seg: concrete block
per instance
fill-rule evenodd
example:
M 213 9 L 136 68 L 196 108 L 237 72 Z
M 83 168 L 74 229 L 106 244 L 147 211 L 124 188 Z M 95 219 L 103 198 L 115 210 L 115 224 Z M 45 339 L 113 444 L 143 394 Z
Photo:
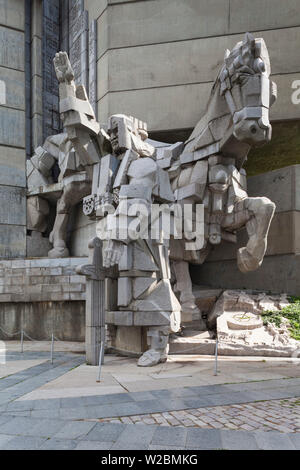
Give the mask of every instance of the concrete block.
M 26 258 L 26 227 L 21 225 L 0 225 L 0 258 Z
M 5 186 L 0 186 L 0 198 L 1 202 L 0 211 L 0 224 L 15 225 L 26 225 L 26 195 L 25 188 L 17 188 Z
M 141 44 L 150 44 L 174 41 L 196 37 L 202 37 L 218 35 L 224 35 L 228 30 L 228 23 L 229 5 L 227 1 L 223 0 L 213 0 L 210 2 L 195 0 L 189 0 L 182 2 L 175 2 L 172 0 L 163 0 L 161 6 L 158 10 L 155 2 L 148 1 L 144 2 L 121 3 L 111 6 L 108 10 L 109 34 L 109 47 L 112 48 L 128 46 L 135 46 Z M 130 18 L 131 27 L 128 29 L 127 18 Z M 180 27 L 174 27 L 174 23 L 178 25 L 178 18 L 180 18 Z M 98 44 L 100 44 L 98 37 Z
M 0 24 L 6 26 L 10 27 L 24 31 L 25 21 L 25 2 L 18 0 L 5 0 L 0 2 Z
M 170 325 L 170 312 L 158 311 L 136 311 L 138 312 L 134 312 L 134 325 L 137 326 L 165 326 Z
M 43 120 L 41 115 L 37 114 L 34 114 L 32 118 L 32 144 L 33 148 L 35 148 L 43 144 Z
M 99 17 L 103 12 L 107 6 L 107 0 L 99 0 L 95 2 L 95 0 L 85 0 L 84 5 L 85 9 L 88 10 L 90 20 L 94 19 L 98 19 Z
M 34 36 L 32 41 L 31 48 L 31 76 L 37 75 L 41 77 L 42 77 L 43 72 L 42 59 L 42 41 L 40 37 Z
M 8 69 L 0 66 L 0 75 L 1 79 L 5 84 L 5 92 L 4 99 L 1 100 L 1 105 L 14 108 L 16 109 L 25 110 L 25 76 L 23 72 L 15 70 Z
M 114 322 L 112 322 L 116 325 L 125 326 L 132 326 L 133 324 L 133 312 L 131 311 L 115 311 L 114 314 Z
M 32 15 L 31 18 L 31 37 L 38 36 L 36 37 L 42 38 L 42 0 L 33 0 L 31 10 Z
M 129 305 L 132 299 L 132 286 L 131 279 L 127 277 L 120 277 L 122 278 L 118 278 L 118 306 L 121 307 L 125 307 Z
M 0 107 L 0 144 L 5 145 L 21 148 L 25 148 L 25 112 L 23 111 L 15 110 L 3 107 Z
M 37 75 L 35 75 L 32 80 L 31 84 L 32 88 L 32 102 L 31 104 L 32 106 L 31 111 L 32 109 L 32 114 L 38 114 L 42 115 L 43 113 L 43 82 L 41 77 Z
M 235 33 L 245 31 L 275 29 L 279 27 L 285 28 L 297 25 L 299 25 L 300 19 L 300 14 L 297 0 L 287 0 L 285 3 L 285 8 L 282 8 L 282 2 L 279 0 L 255 0 L 250 3 L 246 1 L 232 0 L 230 7 L 230 33 Z M 262 15 L 261 13 L 262 9 L 266 14 Z M 278 21 L 280 17 L 280 22 Z

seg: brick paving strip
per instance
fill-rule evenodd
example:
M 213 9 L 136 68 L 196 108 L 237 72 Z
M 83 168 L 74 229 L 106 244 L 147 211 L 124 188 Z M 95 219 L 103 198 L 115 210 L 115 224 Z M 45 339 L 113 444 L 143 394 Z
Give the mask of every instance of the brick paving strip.
M 300 432 L 300 398 L 282 400 L 274 400 L 250 403 L 241 405 L 232 405 L 173 411 L 160 413 L 146 414 L 115 418 L 107 418 L 96 420 L 105 423 L 143 424 L 147 425 L 197 427 L 197 428 L 218 429 L 227 429 L 245 431 L 277 431 L 283 433 L 293 433 Z

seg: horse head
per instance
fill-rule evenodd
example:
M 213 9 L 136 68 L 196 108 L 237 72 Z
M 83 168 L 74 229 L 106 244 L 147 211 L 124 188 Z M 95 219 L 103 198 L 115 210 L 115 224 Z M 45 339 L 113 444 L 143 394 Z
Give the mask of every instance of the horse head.
M 275 101 L 277 96 L 276 84 L 269 79 L 271 71 L 269 55 L 263 38 L 255 39 L 251 33 L 246 33 L 243 41 L 237 43 L 231 52 L 227 50 L 225 54 L 224 63 L 216 82 L 220 85 L 220 94 L 224 97 L 231 115 L 233 123 L 233 135 L 239 141 L 255 146 L 263 144 L 270 141 L 272 129 L 269 119 L 269 109 Z

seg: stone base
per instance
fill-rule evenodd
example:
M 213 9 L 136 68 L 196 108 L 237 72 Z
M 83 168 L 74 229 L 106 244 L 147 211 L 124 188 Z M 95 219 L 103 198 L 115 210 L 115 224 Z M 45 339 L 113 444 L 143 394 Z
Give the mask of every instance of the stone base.
M 7 334 L 0 330 L 0 339 L 19 339 L 21 327 L 32 338 L 36 340 L 50 339 L 52 332 L 58 339 L 68 341 L 84 341 L 85 337 L 85 277 L 77 275 L 75 269 L 77 265 L 85 263 L 88 259 L 84 258 L 51 259 L 45 258 L 36 258 L 34 259 L 0 260 L 0 326 Z M 18 332 L 17 336 L 10 336 L 14 332 Z
M 146 328 L 141 327 L 129 326 L 115 326 L 115 333 L 113 338 L 108 342 L 107 347 L 107 351 L 130 357 L 138 357 L 147 350 L 147 333 Z
M 219 341 L 218 346 L 218 352 L 219 356 L 235 356 L 280 357 L 291 357 L 296 348 L 287 347 L 285 346 L 279 347 L 275 347 L 264 345 L 251 346 L 239 344 L 230 343 Z M 216 341 L 211 339 L 191 338 L 179 338 L 170 340 L 170 345 L 169 354 L 192 355 L 215 355 Z

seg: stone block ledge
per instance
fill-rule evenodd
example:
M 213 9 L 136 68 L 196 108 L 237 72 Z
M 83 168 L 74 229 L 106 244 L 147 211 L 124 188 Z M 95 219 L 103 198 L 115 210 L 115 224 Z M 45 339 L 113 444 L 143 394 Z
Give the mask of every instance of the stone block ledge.
M 17 302 L 38 302 L 85 301 L 85 288 L 86 280 L 85 276 L 79 276 L 76 272 L 76 266 L 87 262 L 87 258 L 66 258 L 60 259 L 38 258 L 32 259 L 0 260 L 0 303 Z

